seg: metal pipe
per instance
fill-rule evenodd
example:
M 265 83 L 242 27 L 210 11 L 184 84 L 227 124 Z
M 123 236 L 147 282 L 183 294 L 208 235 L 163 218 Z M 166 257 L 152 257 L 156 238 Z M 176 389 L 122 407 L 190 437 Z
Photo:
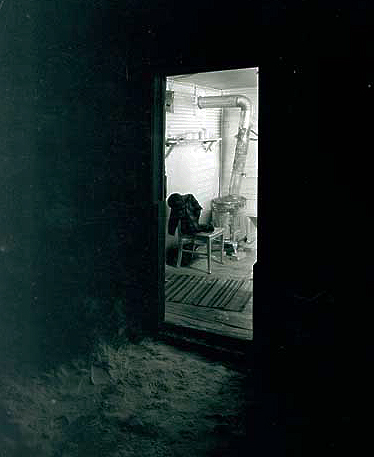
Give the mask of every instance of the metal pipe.
M 202 109 L 209 108 L 241 108 L 240 118 L 237 139 L 229 189 L 229 195 L 233 195 L 238 196 L 240 191 L 242 179 L 245 165 L 249 142 L 249 136 L 251 129 L 253 126 L 251 120 L 253 105 L 250 99 L 242 95 L 230 95 L 226 96 L 220 96 L 198 97 L 198 107 Z

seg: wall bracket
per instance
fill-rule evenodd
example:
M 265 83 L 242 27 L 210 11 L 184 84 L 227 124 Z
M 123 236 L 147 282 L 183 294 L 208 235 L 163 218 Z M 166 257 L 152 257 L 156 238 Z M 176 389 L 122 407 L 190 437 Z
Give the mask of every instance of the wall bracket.
M 211 150 L 213 145 L 221 141 L 223 138 L 201 139 L 194 139 L 176 138 L 178 139 L 172 138 L 168 138 L 165 142 L 166 149 L 165 158 L 169 156 L 175 146 L 184 145 L 201 145 L 204 149 L 207 152 Z

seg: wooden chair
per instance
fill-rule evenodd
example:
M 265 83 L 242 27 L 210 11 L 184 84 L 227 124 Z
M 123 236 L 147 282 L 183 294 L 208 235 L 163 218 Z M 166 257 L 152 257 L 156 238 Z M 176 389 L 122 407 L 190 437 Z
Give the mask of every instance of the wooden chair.
M 188 235 L 182 234 L 181 229 L 181 220 L 178 223 L 178 248 L 177 267 L 181 267 L 182 256 L 183 252 L 188 252 L 194 255 L 201 255 L 207 257 L 207 263 L 208 273 L 211 274 L 211 265 L 212 259 L 216 260 L 212 255 L 212 246 L 214 241 L 219 240 L 220 242 L 220 263 L 223 264 L 224 238 L 224 228 L 215 228 L 213 232 L 199 232 L 194 235 Z M 195 252 L 195 244 L 200 245 L 206 245 L 207 247 L 206 252 Z M 183 246 L 187 242 L 192 243 L 192 249 L 187 249 Z

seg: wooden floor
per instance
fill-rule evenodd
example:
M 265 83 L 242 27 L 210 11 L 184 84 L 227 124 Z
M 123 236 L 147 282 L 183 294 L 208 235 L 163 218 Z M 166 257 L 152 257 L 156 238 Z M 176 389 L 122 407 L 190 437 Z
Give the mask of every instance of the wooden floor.
M 166 322 L 182 326 L 205 331 L 225 336 L 234 337 L 244 340 L 253 340 L 253 296 L 252 296 L 245 308 L 240 312 L 209 308 L 205 308 L 193 305 L 182 304 L 169 301 L 166 302 L 165 317 Z M 245 286 L 253 290 L 253 266 L 256 261 L 257 252 L 256 249 L 248 249 L 241 254 L 245 257 L 240 260 L 233 260 L 228 256 L 224 256 L 223 266 L 217 262 L 212 261 L 212 274 L 208 275 L 207 270 L 207 261 L 205 257 L 197 257 L 190 266 L 178 268 L 166 265 L 166 279 L 172 274 L 187 274 L 207 276 L 211 278 L 240 279 L 244 278 L 249 279 Z

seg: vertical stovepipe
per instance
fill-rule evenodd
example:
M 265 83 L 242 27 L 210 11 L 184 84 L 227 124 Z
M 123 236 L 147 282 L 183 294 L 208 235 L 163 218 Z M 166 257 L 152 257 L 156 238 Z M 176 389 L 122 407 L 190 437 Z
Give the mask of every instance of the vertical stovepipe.
M 251 100 L 244 96 L 240 95 L 231 95 L 227 96 L 220 96 L 198 97 L 198 108 L 227 108 L 240 107 L 241 111 L 234 158 L 229 188 L 229 195 L 239 196 L 246 160 L 249 142 L 249 137 L 252 126 L 251 120 L 252 110 L 252 104 Z

